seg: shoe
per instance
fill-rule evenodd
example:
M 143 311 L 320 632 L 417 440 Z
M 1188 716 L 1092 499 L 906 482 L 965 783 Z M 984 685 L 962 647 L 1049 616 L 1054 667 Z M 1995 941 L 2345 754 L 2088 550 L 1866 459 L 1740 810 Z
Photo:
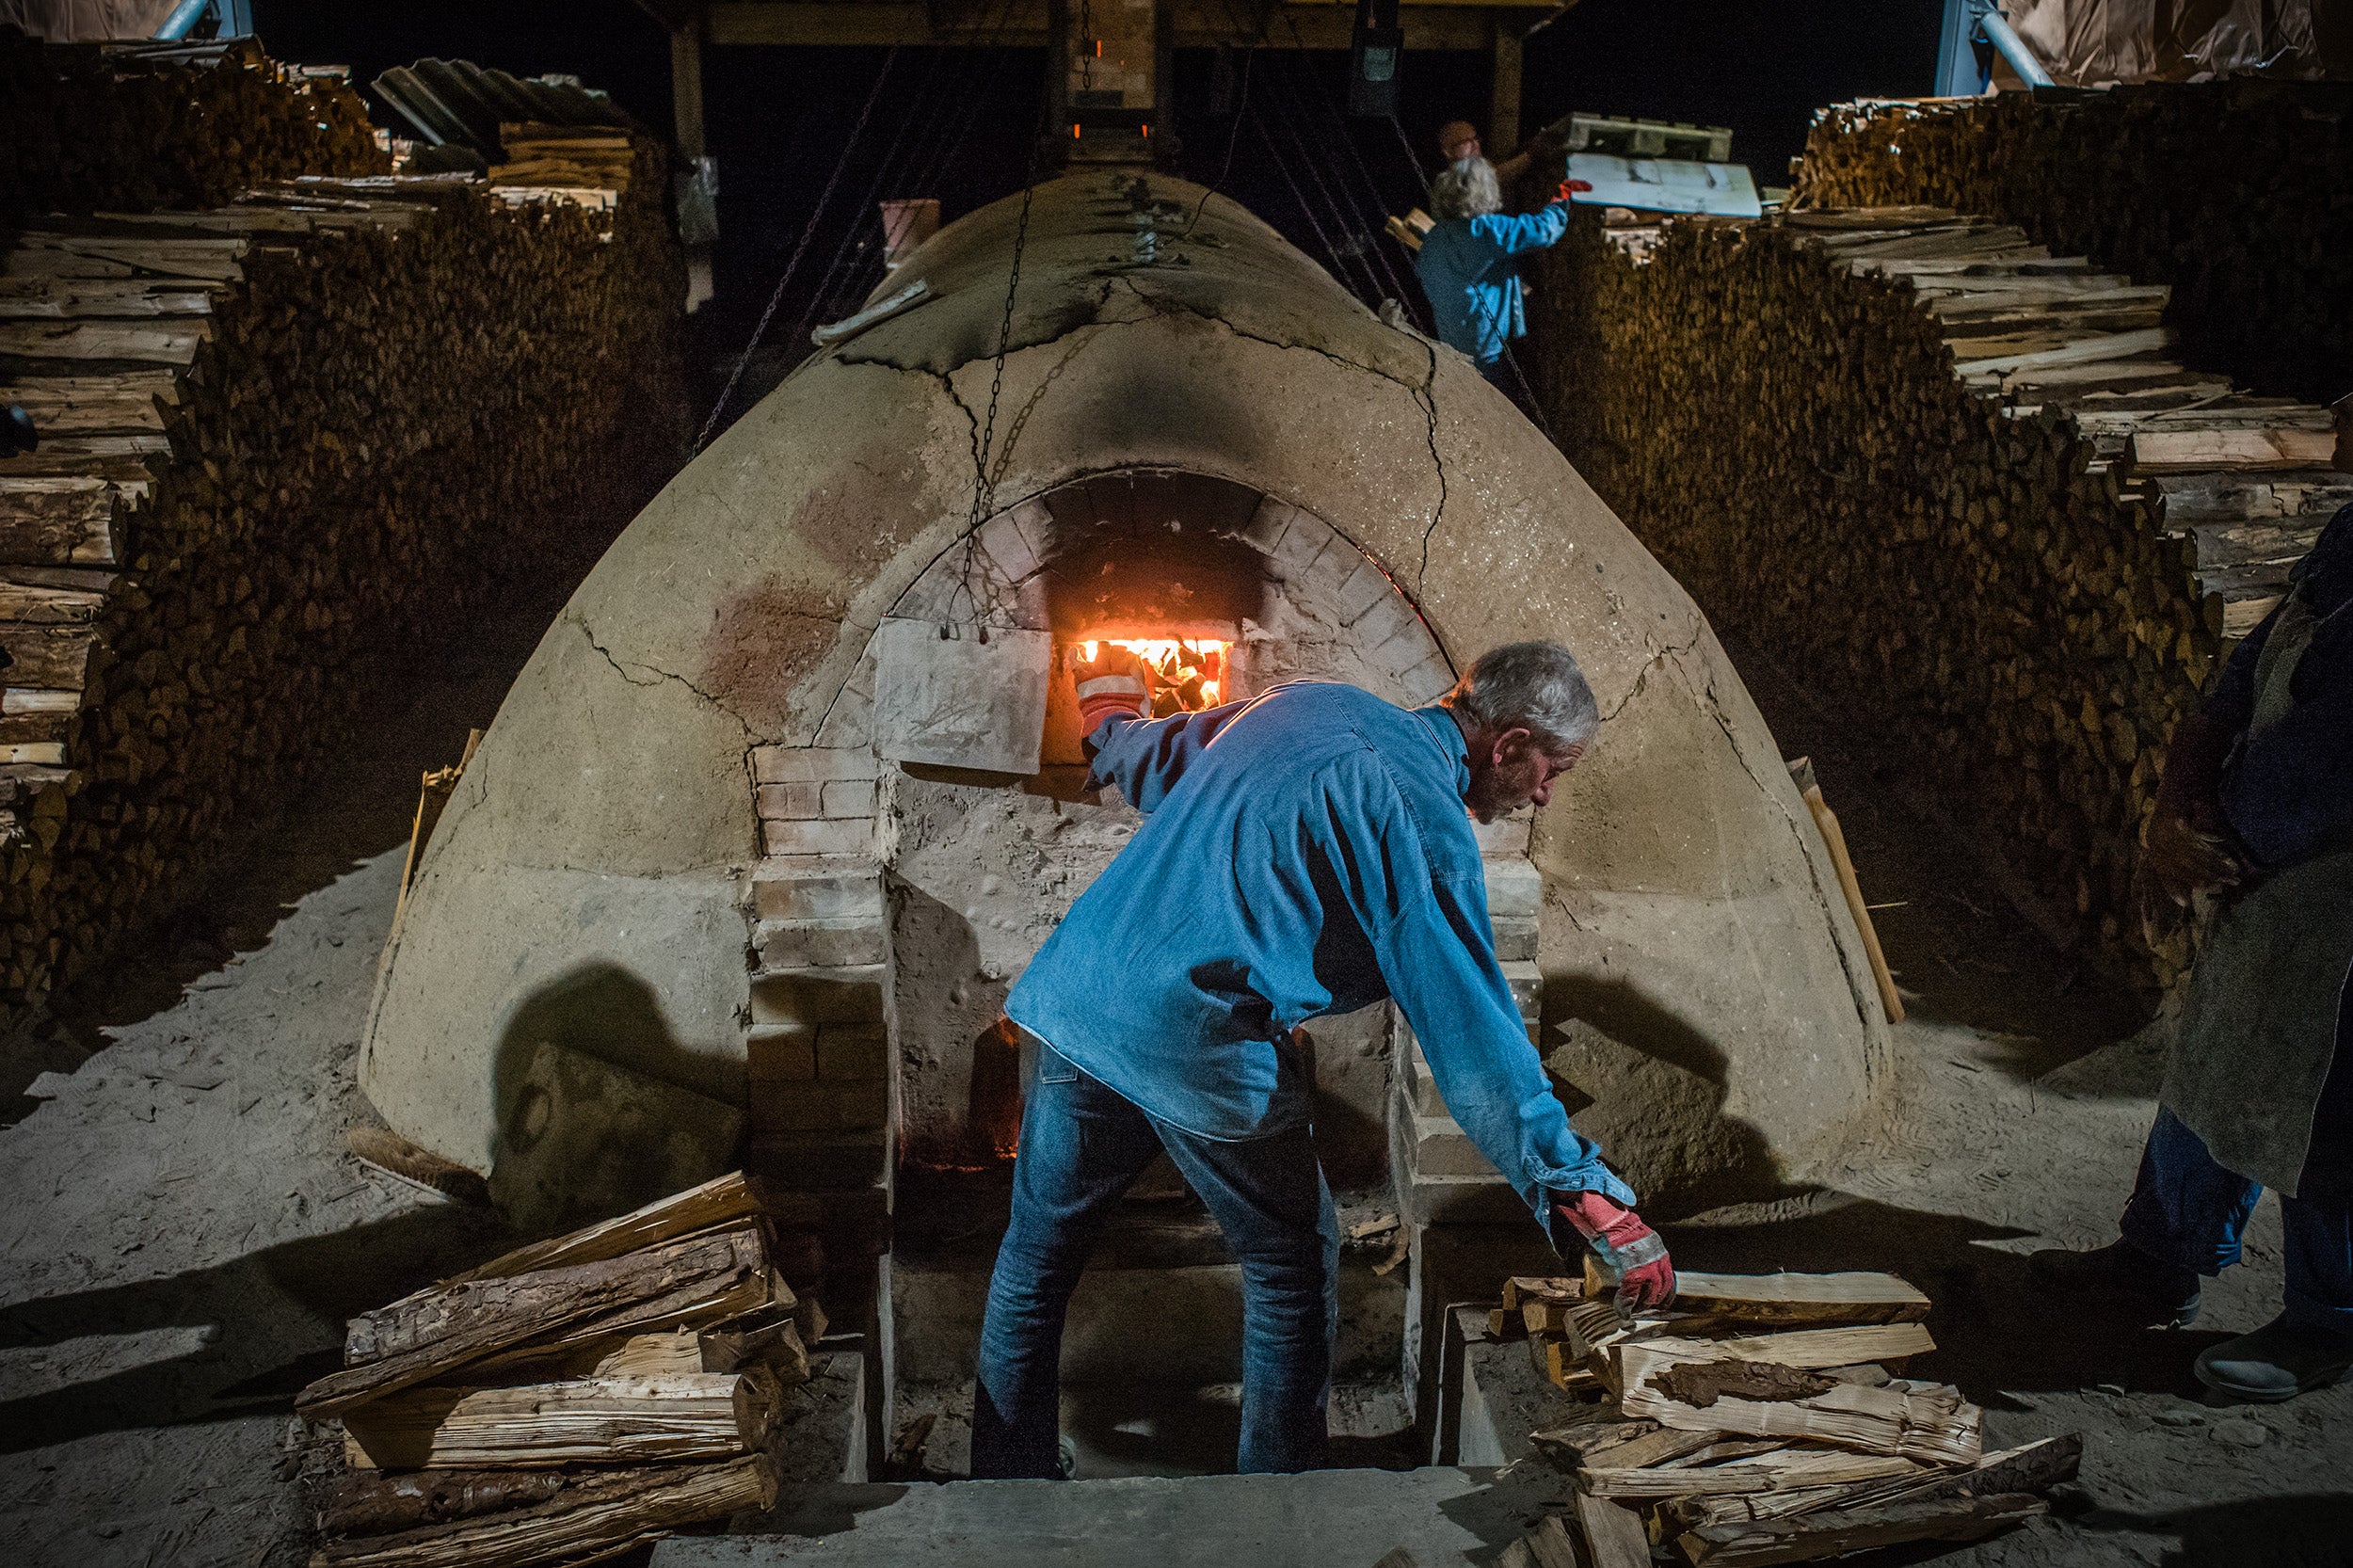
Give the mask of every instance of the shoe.
M 2208 1388 L 2246 1402 L 2274 1403 L 2335 1384 L 2353 1365 L 2353 1336 L 2289 1324 L 2283 1315 L 2259 1330 L 2207 1349 L 2195 1360 L 2195 1374 Z
M 2029 1274 L 2040 1283 L 2053 1288 L 2127 1304 L 2135 1316 L 2144 1316 L 2154 1327 L 2182 1328 L 2191 1325 L 2200 1311 L 2201 1293 L 2198 1273 L 2192 1270 L 2162 1262 L 2121 1240 L 2101 1248 L 2085 1251 L 2052 1249 L 2035 1253 L 2028 1258 Z
M 1062 1478 L 1066 1480 L 1074 1480 L 1078 1466 L 1078 1453 L 1074 1441 L 1066 1435 L 1059 1438 L 1057 1450 L 1058 1467 Z

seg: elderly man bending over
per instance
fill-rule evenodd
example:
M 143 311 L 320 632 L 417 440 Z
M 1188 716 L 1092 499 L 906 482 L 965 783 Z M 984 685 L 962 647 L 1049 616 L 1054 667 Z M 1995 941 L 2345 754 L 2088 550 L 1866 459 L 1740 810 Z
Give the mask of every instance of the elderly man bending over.
M 1163 1148 L 1214 1216 L 1243 1271 L 1245 1352 L 1239 1469 L 1297 1472 L 1327 1464 L 1326 1408 L 1337 1309 L 1337 1226 L 1309 1132 L 1311 1077 L 1291 1032 L 1303 1021 L 1394 998 L 1418 1037 L 1445 1102 L 1481 1152 L 1512 1182 L 1558 1247 L 1587 1246 L 1622 1273 L 1624 1297 L 1639 1306 L 1671 1299 L 1674 1279 L 1663 1242 L 1628 1207 L 1636 1200 L 1555 1099 L 1494 952 L 1479 847 L 1471 826 L 1547 796 L 1591 742 L 1599 720 L 1592 691 L 1566 649 L 1537 641 L 1494 648 L 1435 706 L 1406 711 L 1342 683 L 1289 682 L 1251 701 L 1149 721 L 1149 672 L 1116 648 L 1079 673 L 1078 695 L 1096 783 L 1114 785 L 1147 819 L 1037 954 L 1007 1000 L 1007 1015 L 1037 1042 L 1037 1065 L 1020 1134 L 1012 1218 L 994 1268 L 980 1352 L 971 1454 L 976 1479 L 1058 1475 L 1058 1352 L 1067 1302 L 1111 1207 Z

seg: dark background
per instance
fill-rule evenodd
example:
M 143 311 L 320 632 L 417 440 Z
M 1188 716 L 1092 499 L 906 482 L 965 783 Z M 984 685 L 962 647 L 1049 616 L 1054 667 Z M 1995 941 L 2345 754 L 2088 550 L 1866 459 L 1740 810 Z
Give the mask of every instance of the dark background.
M 696 318 L 696 360 L 714 378 L 741 351 L 805 229 L 809 238 L 744 390 L 759 392 L 806 352 L 808 325 L 853 311 L 880 275 L 872 196 L 938 196 L 948 219 L 1022 186 L 1045 62 L 1040 51 L 900 49 L 856 146 L 850 134 L 885 62 L 885 50 L 710 47 L 704 56 L 707 136 L 719 170 L 721 238 L 716 253 L 717 303 Z M 1815 108 L 1858 96 L 1920 94 L 1931 87 L 1942 0 L 1584 0 L 1526 43 L 1522 122 L 1529 132 L 1576 109 L 1727 126 L 1760 185 L 1785 184 Z M 1341 118 L 1346 56 L 1256 51 L 1245 71 L 1247 116 L 1211 115 L 1213 56 L 1193 50 L 1177 56 L 1175 105 L 1187 176 L 1215 182 L 1233 156 L 1220 188 L 1258 212 L 1369 301 L 1395 294 L 1418 310 L 1403 252 L 1379 233 L 1382 219 L 1420 200 L 1420 170 L 1434 163 L 1434 128 L 1454 117 L 1484 122 L 1488 95 L 1485 54 L 1411 54 L 1403 64 L 1400 124 Z M 384 7 L 320 6 L 313 0 L 255 0 L 258 33 L 274 55 L 296 62 L 349 64 L 360 88 L 383 69 L 427 56 L 465 58 L 519 74 L 574 73 L 665 136 L 671 125 L 668 37 L 629 0 L 568 0 L 562 5 L 503 0 L 414 0 Z M 813 230 L 809 211 L 840 164 L 839 188 Z M 408 130 L 369 94 L 377 123 Z

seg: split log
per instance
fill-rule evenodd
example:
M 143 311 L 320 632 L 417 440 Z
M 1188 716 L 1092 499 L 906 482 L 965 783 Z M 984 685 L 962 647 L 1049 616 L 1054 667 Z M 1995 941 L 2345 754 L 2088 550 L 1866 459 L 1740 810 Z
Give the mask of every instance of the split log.
M 1592 1496 L 1625 1500 L 1785 1492 L 1822 1487 L 1847 1487 L 1859 1483 L 1918 1476 L 1923 1466 L 1913 1460 L 1896 1456 L 1815 1450 L 1785 1450 L 1771 1456 L 1688 1468 L 1668 1467 L 1628 1468 L 1603 1465 L 1577 1470 L 1578 1484 Z
M 1797 1331 L 1708 1341 L 1722 1354 L 1802 1368 L 1829 1369 L 1901 1360 L 1932 1352 L 1936 1345 L 1929 1330 L 1917 1321 L 1903 1321 L 1850 1327 Z
M 515 1568 L 608 1554 L 667 1530 L 775 1504 L 776 1488 L 773 1466 L 765 1455 L 750 1455 L 719 1464 L 676 1465 L 568 1477 L 561 1492 L 544 1503 L 386 1534 L 328 1540 L 312 1559 L 312 1568 Z
M 370 1469 L 347 1470 L 339 1476 L 318 1522 L 323 1532 L 331 1536 L 378 1535 L 532 1506 L 552 1500 L 573 1478 L 556 1472 L 507 1469 L 387 1473 Z
M 619 1257 L 634 1251 L 731 1224 L 764 1212 L 763 1201 L 747 1176 L 738 1170 L 632 1211 L 561 1236 L 515 1249 L 446 1281 L 449 1285 L 504 1278 L 545 1269 L 573 1266 Z
M 1975 1499 L 1960 1499 L 1807 1514 L 1796 1518 L 1704 1526 L 1681 1536 L 1676 1544 L 1694 1568 L 1764 1568 L 1922 1540 L 1971 1541 L 2049 1510 L 2043 1499 L 2026 1496 L 2007 1496 Z
M 1930 1303 L 1924 1293 L 1893 1274 L 1862 1272 L 1740 1275 L 1678 1272 L 1676 1304 L 1735 1321 L 1771 1324 L 1912 1322 L 1927 1317 Z M 1871 1360 L 1871 1355 L 1848 1356 L 1849 1361 Z
M 1701 1408 L 1675 1399 L 1658 1387 L 1657 1377 L 1676 1368 L 1718 1359 L 1705 1342 L 1660 1340 L 1614 1347 L 1625 1414 L 1656 1419 L 1666 1427 L 1814 1441 L 1834 1447 L 1942 1464 L 1974 1464 L 1981 1453 L 1981 1412 L 1948 1387 L 1842 1385 L 1799 1398 L 1766 1401 L 1723 1395 Z
M 660 1245 L 627 1256 L 500 1279 L 436 1287 L 351 1321 L 345 1339 L 346 1368 L 312 1383 L 296 1400 L 297 1408 L 313 1418 L 344 1414 L 374 1399 L 466 1368 L 476 1370 L 661 1329 L 717 1322 L 768 1306 L 787 1288 L 773 1274 L 754 1226 Z
M 533 1466 L 645 1464 L 718 1458 L 756 1450 L 775 1428 L 781 1390 L 774 1375 L 756 1368 L 734 1374 L 680 1373 L 482 1388 L 409 1388 L 345 1413 L 345 1456 L 353 1465 L 384 1468 Z
M 1639 1513 L 1614 1502 L 1580 1492 L 1574 1500 L 1575 1513 L 1590 1568 L 1650 1568 L 1649 1535 Z

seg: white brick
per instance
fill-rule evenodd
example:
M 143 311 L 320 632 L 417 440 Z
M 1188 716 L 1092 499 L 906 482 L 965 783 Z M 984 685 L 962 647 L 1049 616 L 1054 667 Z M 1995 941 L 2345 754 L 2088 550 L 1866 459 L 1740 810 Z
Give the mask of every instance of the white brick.
M 1523 859 L 1490 859 L 1483 863 L 1490 918 L 1534 918 L 1539 911 L 1543 891 L 1542 875 L 1531 863 Z
M 1400 684 L 1411 701 L 1425 704 L 1433 701 L 1450 689 L 1456 680 L 1455 672 L 1441 650 L 1433 648 L 1421 663 L 1397 676 Z
M 872 839 L 872 819 L 844 820 L 773 821 L 762 822 L 763 852 L 769 855 L 808 855 L 851 854 L 866 850 Z
M 1353 621 L 1367 612 L 1382 597 L 1393 591 L 1392 582 L 1376 563 L 1359 553 L 1356 557 L 1357 565 L 1336 591 L 1334 600 L 1335 611 L 1343 623 Z
M 1532 1018 L 1540 1012 L 1543 983 L 1542 971 L 1533 961 L 1504 961 L 1500 966 L 1524 1018 Z
M 1437 649 L 1434 638 L 1424 624 L 1416 618 L 1372 650 L 1372 661 L 1377 666 L 1397 677 L 1426 663 Z
M 1020 530 L 1035 556 L 1042 562 L 1052 557 L 1058 535 L 1057 527 L 1049 508 L 1039 501 L 1032 500 L 1021 503 L 1007 514 Z
M 1350 541 L 1337 532 L 1327 530 L 1328 536 L 1324 546 L 1305 568 L 1292 576 L 1297 588 L 1328 604 L 1334 602 L 1357 568 L 1365 563 L 1365 557 Z M 1342 623 L 1351 617 L 1339 615 Z
M 887 934 L 880 920 L 790 920 L 761 921 L 754 930 L 755 948 L 763 970 L 781 970 L 803 968 L 833 968 L 879 964 L 887 958 Z
M 1270 497 L 1263 498 L 1240 536 L 1266 555 L 1273 555 L 1293 520 L 1305 515 L 1296 507 Z
M 1042 563 L 1012 516 L 1001 515 L 984 525 L 980 534 L 980 545 L 1004 580 L 1010 583 L 1019 583 L 1038 570 Z
M 782 821 L 814 819 L 823 816 L 822 792 L 826 787 L 811 780 L 792 783 L 758 785 L 755 790 L 758 815 L 764 821 Z
M 1391 638 L 1409 629 L 1419 630 L 1418 618 L 1401 595 L 1392 594 L 1380 599 L 1350 627 L 1360 646 L 1378 652 Z M 1417 656 L 1391 667 L 1408 667 L 1420 661 Z
M 1304 572 L 1329 543 L 1334 532 L 1319 520 L 1302 511 L 1296 515 L 1273 553 L 1273 560 L 1281 575 L 1294 577 Z
M 1474 823 L 1474 833 L 1479 841 L 1482 856 L 1496 858 L 1525 858 L 1530 843 L 1532 816 L 1522 811 L 1492 823 Z
M 1537 919 L 1527 917 L 1507 917 L 1491 919 L 1497 955 L 1501 962 L 1534 960 L 1538 954 L 1539 924 Z
M 754 776 L 757 783 L 784 783 L 842 779 L 873 779 L 879 776 L 879 762 L 870 749 L 859 747 L 793 747 L 763 745 L 753 747 Z
M 875 813 L 876 785 L 873 779 L 827 781 L 822 787 L 823 816 L 829 819 L 871 818 Z
M 880 867 L 873 864 L 815 858 L 765 863 L 755 871 L 751 898 L 756 915 L 763 920 L 870 921 L 878 924 L 884 920 L 885 905 Z

